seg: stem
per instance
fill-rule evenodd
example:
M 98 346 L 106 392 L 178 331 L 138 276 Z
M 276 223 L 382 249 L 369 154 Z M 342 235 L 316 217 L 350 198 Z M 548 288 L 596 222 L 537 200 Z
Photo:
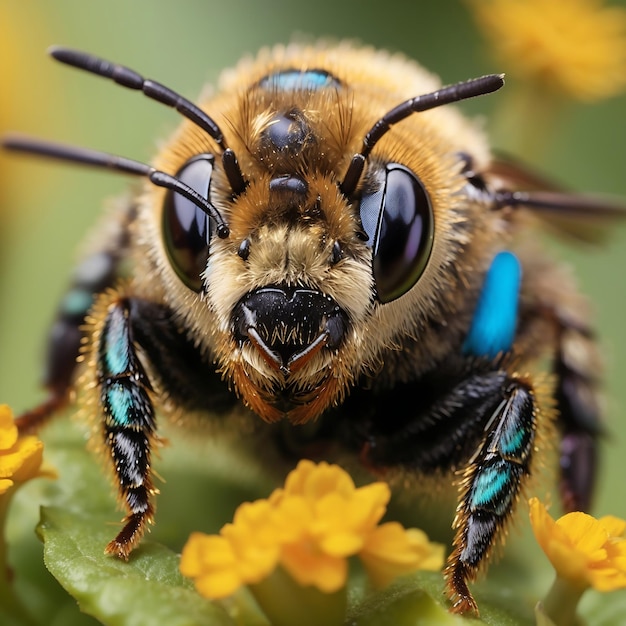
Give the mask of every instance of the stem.
M 344 623 L 347 603 L 346 589 L 345 587 L 334 593 L 325 593 L 314 587 L 302 587 L 287 574 L 280 566 L 265 580 L 249 587 L 257 602 L 273 626 L 292 626 L 296 623 L 300 626 L 339 626 Z
M 24 607 L 15 594 L 11 579 L 11 570 L 8 561 L 8 547 L 5 535 L 6 520 L 8 515 L 9 505 L 15 486 L 0 496 L 0 613 L 15 618 L 17 623 L 27 626 L 36 624 L 34 620 Z
M 7 545 L 4 532 L 12 488 L 0 496 L 0 607 L 5 607 L 10 593 L 9 567 L 7 559 Z
M 570 582 L 562 578 L 557 575 L 553 584 L 545 598 L 542 604 L 545 614 L 554 622 L 555 626 L 575 626 L 578 622 L 576 613 L 579 600 L 587 587 L 576 587 Z

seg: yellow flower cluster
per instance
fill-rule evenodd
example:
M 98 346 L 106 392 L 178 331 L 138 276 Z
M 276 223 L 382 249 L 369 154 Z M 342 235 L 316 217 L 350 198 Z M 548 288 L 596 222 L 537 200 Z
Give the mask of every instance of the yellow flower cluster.
M 425 534 L 415 529 L 405 530 L 400 524 L 392 522 L 379 525 L 391 495 L 386 483 L 377 483 L 357 488 L 349 475 L 338 466 L 325 463 L 315 464 L 304 459 L 288 477 L 284 488 L 275 490 L 268 499 L 244 504 L 239 507 L 232 522 L 223 527 L 219 535 L 192 534 L 182 553 L 180 568 L 183 575 L 194 579 L 197 589 L 203 596 L 215 599 L 229 596 L 241 586 L 259 584 L 280 565 L 300 586 L 312 586 L 326 593 L 332 593 L 345 586 L 348 572 L 347 558 L 358 554 L 375 586 L 384 586 L 396 577 L 420 569 L 438 570 L 443 566 L 444 546 L 429 542 Z
M 602 5 L 602 0 L 468 0 L 478 24 L 506 71 L 550 91 L 559 92 L 579 100 L 596 100 L 614 95 L 626 88 L 626 9 Z
M 536 539 L 555 569 L 559 577 L 567 581 L 575 588 L 583 590 L 590 586 L 599 591 L 610 591 L 626 587 L 626 539 L 624 535 L 626 528 L 626 521 L 612 516 L 608 516 L 598 519 L 581 512 L 569 513 L 555 521 L 548 513 L 545 507 L 536 497 L 530 500 L 530 519 Z
M 15 485 L 26 481 L 37 476 L 52 475 L 50 471 L 42 467 L 43 443 L 34 436 L 19 436 L 17 427 L 14 422 L 12 411 L 8 405 L 4 404 L 0 406 L 0 494 L 4 494 Z

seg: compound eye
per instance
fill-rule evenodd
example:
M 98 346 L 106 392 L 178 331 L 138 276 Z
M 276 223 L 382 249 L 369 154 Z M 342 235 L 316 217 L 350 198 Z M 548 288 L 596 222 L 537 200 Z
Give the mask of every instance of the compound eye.
M 399 164 L 391 163 L 377 174 L 373 192 L 363 194 L 360 205 L 360 215 L 363 228 L 368 236 L 367 245 L 373 248 L 373 273 L 378 299 L 385 304 L 403 295 L 414 286 L 425 269 L 432 250 L 434 234 L 434 216 L 429 196 L 419 178 L 409 169 Z
M 201 274 L 205 269 L 209 254 L 209 243 L 215 229 L 214 221 L 201 209 L 192 202 L 175 192 L 168 189 L 165 200 L 163 215 L 163 229 L 165 245 L 170 262 L 179 277 L 187 287 L 197 292 L 201 291 L 202 285 Z M 209 199 L 211 179 L 214 165 L 214 156 L 209 154 L 203 154 L 190 159 L 178 172 L 175 176 L 205 198 Z

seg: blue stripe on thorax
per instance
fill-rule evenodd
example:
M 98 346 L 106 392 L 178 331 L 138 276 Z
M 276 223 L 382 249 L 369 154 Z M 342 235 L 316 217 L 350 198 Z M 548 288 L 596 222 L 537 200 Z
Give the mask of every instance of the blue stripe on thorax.
M 314 91 L 329 87 L 339 87 L 340 83 L 336 78 L 324 70 L 318 69 L 307 70 L 289 69 L 276 72 L 269 75 L 260 80 L 258 84 L 263 88 L 281 91 L 295 91 L 299 90 Z

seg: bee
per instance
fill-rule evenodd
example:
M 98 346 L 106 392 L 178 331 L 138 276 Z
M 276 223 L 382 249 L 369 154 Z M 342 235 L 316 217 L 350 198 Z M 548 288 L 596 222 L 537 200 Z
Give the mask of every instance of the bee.
M 130 69 L 80 51 L 55 46 L 50 53 L 56 60 L 108 79 L 176 109 L 185 119 L 150 165 L 111 154 L 16 135 L 3 138 L 5 148 L 118 171 L 143 178 L 139 191 L 121 201 L 94 236 L 57 316 L 49 343 L 45 401 L 18 419 L 21 431 L 35 430 L 77 396 L 97 416 L 94 436 L 105 451 L 127 517 L 105 552 L 127 560 L 156 514 L 152 455 L 159 442 L 156 410 L 174 418 L 193 413 L 221 423 L 251 423 L 258 437 L 289 460 L 339 453 L 378 475 L 446 476 L 458 491 L 453 546 L 444 571 L 453 612 L 478 612 L 470 587 L 504 537 L 520 497 L 536 470 L 541 450 L 556 439 L 560 450 L 560 489 L 565 510 L 586 510 L 592 498 L 601 421 L 598 403 L 598 351 L 582 298 L 565 269 L 536 244 L 536 228 L 548 224 L 589 237 L 582 220 L 616 218 L 625 212 L 620 204 L 552 189 L 533 173 L 492 154 L 484 132 L 451 105 L 498 91 L 505 82 L 497 73 L 443 87 L 438 78 L 406 58 L 346 43 L 278 46 L 226 73 L 216 94 L 196 105 L 169 88 Z

